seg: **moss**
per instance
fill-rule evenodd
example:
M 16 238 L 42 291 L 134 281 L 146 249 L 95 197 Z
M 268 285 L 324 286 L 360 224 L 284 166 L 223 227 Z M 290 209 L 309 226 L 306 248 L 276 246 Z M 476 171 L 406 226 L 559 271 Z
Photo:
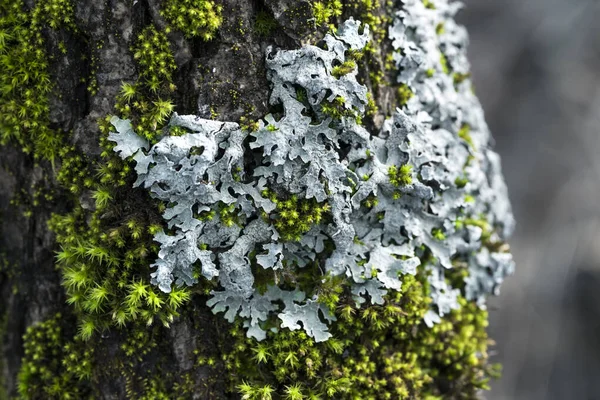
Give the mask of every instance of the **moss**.
M 60 324 L 62 314 L 58 314 L 43 322 L 28 327 L 23 339 L 25 353 L 18 376 L 18 391 L 21 399 L 53 398 L 72 399 L 79 399 L 86 398 L 90 389 L 86 382 L 91 375 L 92 364 L 91 360 L 92 354 L 89 350 L 79 355 L 75 349 L 78 345 L 64 341 L 66 336 Z
M 318 26 L 328 25 L 332 30 L 334 28 L 333 19 L 338 17 L 342 15 L 343 9 L 343 4 L 341 0 L 323 0 L 321 1 L 313 1 L 312 4 L 314 18 L 317 25 Z
M 198 37 L 206 41 L 212 40 L 223 21 L 222 10 L 222 6 L 211 0 L 166 0 L 162 6 L 161 13 L 172 26 L 184 33 L 186 38 Z
M 446 239 L 446 235 L 444 234 L 443 229 L 438 228 L 434 228 L 431 232 L 432 236 L 437 240 L 442 241 Z
M 138 79 L 134 84 L 123 83 L 115 107 L 122 118 L 130 119 L 137 133 L 152 141 L 156 140 L 161 133 L 161 128 L 165 125 L 174 109 L 174 104 L 170 98 L 176 89 L 173 83 L 172 75 L 176 67 L 173 55 L 166 34 L 157 30 L 153 24 L 142 30 L 138 35 L 131 49 L 138 67 Z
M 447 57 L 442 53 L 440 57 L 440 62 L 442 70 L 442 72 L 446 74 L 450 74 L 451 70 L 449 65 Z
M 321 107 L 321 111 L 326 117 L 330 117 L 335 120 L 340 120 L 343 118 L 358 118 L 358 114 L 355 110 L 351 109 L 345 107 L 345 100 L 342 96 L 337 96 L 331 101 L 324 100 L 320 105 Z
M 441 35 L 445 33 L 445 28 L 444 23 L 439 23 L 436 27 L 436 33 L 439 35 Z
M 337 323 L 332 326 L 333 337 L 326 342 L 316 343 L 302 331 L 290 331 L 286 329 L 271 331 L 263 342 L 245 338 L 239 326 L 230 331 L 235 339 L 230 351 L 224 355 L 225 366 L 231 371 L 229 389 L 249 399 L 298 397 L 308 399 L 374 399 L 425 398 L 429 396 L 474 398 L 479 388 L 486 387 L 489 378 L 495 375 L 495 369 L 487 363 L 486 313 L 461 298 L 462 309 L 454 312 L 433 328 L 427 328 L 421 320 L 428 309 L 428 290 L 423 269 L 416 277 L 405 276 L 401 291 L 388 293 L 384 306 L 368 306 L 357 308 L 344 289 L 336 291 L 335 312 Z
M 468 124 L 464 124 L 461 128 L 458 133 L 458 136 L 466 142 L 470 148 L 475 149 L 475 146 L 472 137 L 470 133 L 471 128 Z
M 273 16 L 264 10 L 260 10 L 257 14 L 255 18 L 254 28 L 257 33 L 261 36 L 267 37 L 271 35 L 273 31 L 277 29 L 279 25 Z
M 464 188 L 468 183 L 468 179 L 465 177 L 458 177 L 457 179 L 456 177 L 454 184 L 460 189 Z
M 408 102 L 414 95 L 414 94 L 411 89 L 404 83 L 399 86 L 397 93 L 399 105 L 401 107 L 405 106 Z
M 286 194 L 280 195 L 267 189 L 262 192 L 262 196 L 268 198 L 276 205 L 276 209 L 267 217 L 272 220 L 275 227 L 283 239 L 287 241 L 299 241 L 302 235 L 310 230 L 312 226 L 323 222 L 331 207 L 326 202 L 322 203 L 318 203 L 315 199 L 300 199 L 295 195 L 290 195 Z
M 397 187 L 406 186 L 412 184 L 412 166 L 406 164 L 399 167 L 395 166 L 389 167 L 388 172 L 389 179 L 391 184 Z
M 157 248 L 151 237 L 163 228 L 160 213 L 166 206 L 131 188 L 134 179 L 131 165 L 115 156 L 105 137 L 112 128 L 106 119 L 101 121 L 103 155 L 99 160 L 91 160 L 63 142 L 62 134 L 49 129 L 47 97 L 51 89 L 40 26 L 77 29 L 67 16 L 73 11 L 68 2 L 52 0 L 35 9 L 39 14 L 23 12 L 22 4 L 0 0 L 0 8 L 9 18 L 0 17 L 0 40 L 4 30 L 10 32 L 6 46 L 0 48 L 0 62 L 10 64 L 10 71 L 24 68 L 37 76 L 26 81 L 22 91 L 2 91 L 0 126 L 4 141 L 15 141 L 38 158 L 58 159 L 57 180 L 63 186 L 73 211 L 52 217 L 49 224 L 58 237 L 57 265 L 79 331 L 67 331 L 67 322 L 59 315 L 28 329 L 24 339 L 26 352 L 18 382 L 23 398 L 87 397 L 94 391 L 89 386 L 97 378 L 124 379 L 128 398 L 151 399 L 187 398 L 203 390 L 191 376 L 199 371 L 205 385 L 227 378 L 229 391 L 251 399 L 364 399 L 473 397 L 495 372 L 486 362 L 485 313 L 461 298 L 463 307 L 431 330 L 423 325 L 423 315 L 429 308 L 427 287 L 422 269 L 417 277 L 405 276 L 401 291 L 388 293 L 385 306 L 356 305 L 341 277 L 322 276 L 318 260 L 302 269 L 287 265 L 281 273 L 264 278 L 265 283 L 280 279 L 283 285 L 299 280 L 311 281 L 302 285 L 334 314 L 339 321 L 332 326 L 333 339 L 317 344 L 302 331 L 293 332 L 273 325 L 264 342 L 246 338 L 239 323 L 227 334 L 222 334 L 220 346 L 198 346 L 196 367 L 188 374 L 178 376 L 161 368 L 161 363 L 168 365 L 165 330 L 190 302 L 192 290 L 175 288 L 169 295 L 161 292 L 149 282 L 150 262 L 156 258 Z M 139 75 L 134 83 L 124 83 L 115 108 L 122 118 L 131 118 L 137 131 L 153 141 L 162 134 L 172 108 L 174 61 L 166 35 L 150 25 L 137 35 L 132 47 Z M 328 219 L 329 204 L 297 199 L 287 193 L 264 193 L 278 205 L 270 216 L 284 240 L 296 240 L 313 225 Z M 213 38 L 221 22 L 221 9 L 211 1 L 178 1 L 186 10 L 172 8 L 176 1 L 165 1 L 162 11 L 173 27 L 182 30 L 187 37 Z M 327 26 L 347 7 L 363 10 L 377 34 L 387 22 L 376 15 L 378 2 L 363 0 L 344 3 L 329 0 L 314 2 L 318 25 Z M 322 114 L 331 118 L 356 117 L 356 110 L 345 110 L 343 98 L 323 105 Z M 92 338 L 108 329 L 123 343 L 115 353 L 110 353 Z M 409 166 L 401 166 L 389 171 L 390 182 L 397 187 L 413 183 Z M 338 70 L 340 76 L 353 70 L 358 62 L 376 63 L 372 52 L 348 55 L 348 64 Z M 6 117 L 28 101 L 37 105 L 24 121 Z M 224 224 L 237 224 L 236 209 L 223 205 L 217 211 Z M 4 59 L 2 51 L 23 55 L 31 65 Z M 386 77 L 381 67 L 372 69 L 374 84 L 383 84 Z M 398 91 L 401 106 L 413 95 L 407 86 Z M 79 196 L 90 195 L 94 204 L 89 208 L 82 207 Z M 370 197 L 362 204 L 369 208 L 377 206 L 377 198 Z M 211 283 L 206 281 L 193 291 L 210 291 Z M 192 19 L 193 10 L 205 11 L 204 17 Z M 196 323 L 193 331 L 201 337 L 205 329 Z M 375 102 L 369 102 L 367 113 L 376 114 Z M 254 27 L 262 35 L 271 30 L 268 26 Z M 464 220 L 464 224 L 483 224 L 475 218 Z M 40 191 L 36 198 L 54 201 Z M 246 129 L 251 131 L 256 124 L 248 119 Z M 171 128 L 167 134 L 179 135 L 183 132 Z M 225 378 L 217 374 L 225 368 L 229 373 Z M 3 74 L 0 80 L 17 75 Z
M 254 120 L 247 116 L 242 116 L 240 119 L 240 128 L 248 132 L 256 132 L 260 127 L 260 125 L 258 121 Z
M 0 64 L 3 72 L 0 76 L 0 144 L 17 143 L 25 153 L 31 154 L 37 159 L 44 159 L 53 162 L 63 139 L 62 133 L 49 127 L 49 118 L 50 106 L 48 97 L 53 89 L 48 70 L 48 56 L 46 52 L 45 40 L 42 34 L 44 28 L 75 30 L 72 3 L 67 0 L 51 0 L 44 2 L 37 2 L 31 12 L 27 12 L 22 1 L 0 0 Z
M 378 108 L 377 104 L 373 98 L 373 96 L 370 92 L 368 93 L 367 94 L 367 99 L 368 101 L 365 112 L 365 116 L 372 118 L 379 112 L 379 108 Z
M 436 9 L 435 4 L 430 0 L 422 0 L 425 7 L 425 8 L 430 9 Z
M 112 151 L 113 143 L 107 141 L 107 134 L 113 129 L 108 117 L 100 122 L 102 154 L 99 162 L 93 163 L 70 146 L 63 147 L 59 152 L 61 161 L 56 180 L 71 193 L 72 211 L 64 215 L 54 214 L 48 224 L 55 233 L 60 250 L 57 254 L 57 264 L 67 296 L 67 301 L 74 309 L 78 322 L 77 339 L 88 340 L 101 331 L 135 322 L 151 325 L 156 321 L 167 327 L 178 314 L 178 309 L 191 298 L 188 290 L 175 288 L 169 295 L 162 292 L 149 283 L 150 261 L 156 258 L 157 247 L 152 239 L 163 223 L 159 213 L 164 206 L 140 193 L 131 194 L 129 189 L 135 179 L 132 168 Z M 171 101 L 165 100 L 175 89 L 171 79 L 175 65 L 166 36 L 150 24 L 137 36 L 132 48 L 138 67 L 139 79 L 133 84 L 124 83 L 115 106 L 116 110 L 132 120 L 137 129 L 151 140 L 162 134 L 162 129 L 173 109 Z M 88 193 L 96 204 L 92 209 L 81 207 L 79 195 Z
M 336 66 L 332 69 L 332 75 L 338 79 L 343 76 L 355 71 L 356 67 L 356 62 L 353 60 L 348 60 L 341 64 Z

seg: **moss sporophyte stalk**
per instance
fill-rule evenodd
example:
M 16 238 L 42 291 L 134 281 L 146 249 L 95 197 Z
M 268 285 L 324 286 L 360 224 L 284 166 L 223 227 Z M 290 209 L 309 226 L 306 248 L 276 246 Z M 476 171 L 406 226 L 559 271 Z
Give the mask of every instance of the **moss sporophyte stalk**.
M 25 351 L 18 382 L 21 398 L 95 398 L 100 378 L 122 379 L 128 399 L 191 398 L 193 393 L 216 399 L 214 387 L 244 399 L 410 399 L 473 398 L 499 371 L 488 362 L 485 299 L 515 267 L 505 242 L 514 225 L 497 155 L 488 149 L 491 138 L 470 87 L 464 31 L 453 21 L 455 10 L 444 0 L 405 0 L 399 9 L 369 1 L 310 1 L 315 33 L 330 32 L 295 50 L 268 47 L 264 56 L 269 92 L 269 113 L 259 118 L 248 115 L 236 122 L 177 114 L 181 78 L 169 34 L 178 30 L 196 49 L 216 38 L 227 17 L 226 2 L 202 0 L 164 1 L 159 10 L 164 29 L 150 21 L 133 32 L 129 49 L 137 76 L 121 84 L 113 114 L 100 119 L 100 157 L 81 154 L 68 133 L 49 128 L 49 94 L 52 88 L 43 29 L 78 30 L 70 1 L 52 0 L 28 10 L 22 3 L 0 0 L 0 62 L 12 73 L 1 75 L 0 132 L 3 143 L 13 142 L 38 159 L 54 162 L 56 179 L 70 203 L 70 211 L 54 214 L 48 222 L 58 245 L 56 259 L 69 309 L 28 328 L 24 337 Z M 170 327 L 182 321 L 190 322 L 191 364 L 182 375 L 168 369 L 173 343 Z M 280 33 L 281 15 L 258 9 L 249 27 L 265 40 Z M 396 109 L 377 124 L 379 88 L 392 81 Z M 213 310 L 210 323 L 196 318 L 201 307 Z M 391 56 L 377 62 L 380 46 L 390 48 Z M 442 89 L 430 96 L 431 85 Z

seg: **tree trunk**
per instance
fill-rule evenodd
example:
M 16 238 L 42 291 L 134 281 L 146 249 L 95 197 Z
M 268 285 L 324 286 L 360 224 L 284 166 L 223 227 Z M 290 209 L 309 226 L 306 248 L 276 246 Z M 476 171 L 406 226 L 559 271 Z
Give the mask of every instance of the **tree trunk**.
M 239 122 L 245 133 L 263 128 L 266 114 L 281 112 L 268 100 L 274 85 L 265 54 L 320 44 L 327 32 L 351 17 L 370 24 L 373 39 L 371 48 L 346 67 L 358 69 L 358 79 L 372 99 L 372 110 L 356 120 L 370 132 L 380 131 L 397 107 L 405 107 L 413 94 L 398 80 L 391 54 L 396 51 L 388 34 L 396 11 L 405 7 L 401 1 L 196 0 L 24 1 L 0 0 L 0 96 L 0 188 L 0 344 L 0 398 L 198 399 L 419 398 L 474 398 L 497 370 L 487 359 L 486 313 L 464 285 L 466 259 L 453 258 L 453 267 L 444 278 L 462 292 L 448 312 L 439 311 L 439 322 L 430 328 L 424 321 L 431 310 L 431 271 L 422 266 L 439 262 L 427 249 L 417 255 L 421 264 L 417 273 L 405 276 L 396 290 L 386 290 L 385 306 L 368 301 L 361 306 L 347 284 L 312 269 L 315 296 L 340 322 L 329 326 L 331 339 L 323 341 L 302 329 L 290 330 L 274 317 L 260 326 L 267 331 L 265 340 L 247 337 L 247 321 L 238 316 L 232 324 L 206 304 L 223 283 L 194 269 L 198 283 L 163 292 L 150 280 L 160 247 L 154 235 L 168 226 L 161 215 L 170 203 L 134 183 L 137 178 L 132 159 L 121 160 L 110 135 L 117 135 L 112 115 L 131 120 L 136 133 L 151 145 L 160 141 L 173 111 L 213 120 Z M 485 247 L 495 254 L 504 254 L 502 223 L 494 220 L 490 229 L 478 222 Z M 446 1 L 423 1 L 423 10 L 444 10 Z M 469 79 L 458 67 L 452 76 L 457 86 Z M 276 273 L 275 283 L 282 279 L 289 288 L 289 277 Z M 471 144 L 468 132 L 461 131 L 464 146 Z M 400 176 L 395 186 L 413 187 Z M 338 68 L 339 80 L 348 72 Z

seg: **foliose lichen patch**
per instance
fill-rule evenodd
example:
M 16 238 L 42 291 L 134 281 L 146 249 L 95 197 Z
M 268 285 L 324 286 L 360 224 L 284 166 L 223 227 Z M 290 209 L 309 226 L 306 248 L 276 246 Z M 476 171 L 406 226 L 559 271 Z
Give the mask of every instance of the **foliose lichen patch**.
M 368 132 L 361 124 L 368 101 L 366 87 L 356 82 L 357 69 L 347 63 L 348 53 L 362 50 L 369 41 L 369 28 L 350 18 L 333 34 L 328 34 L 320 46 L 307 45 L 297 50 L 268 49 L 266 59 L 271 90 L 270 103 L 274 111 L 256 124 L 245 125 L 174 114 L 169 126 L 177 128 L 178 136 L 166 134 L 152 146 L 133 130 L 128 120 L 111 119 L 116 131 L 109 136 L 121 158 L 135 159 L 138 178 L 135 185 L 144 187 L 167 205 L 163 215 L 168 227 L 154 236 L 161 247 L 151 280 L 165 293 L 175 285 L 194 285 L 199 277 L 218 280 L 219 289 L 212 292 L 208 305 L 231 321 L 242 317 L 248 335 L 262 340 L 269 329 L 302 329 L 318 343 L 331 337 L 328 327 L 336 318 L 318 288 L 332 277 L 343 277 L 356 304 L 383 304 L 386 293 L 401 290 L 404 277 L 426 270 L 432 309 L 423 317 L 430 327 L 459 306 L 460 294 L 484 307 L 485 296 L 494 292 L 515 266 L 505 244 L 514 224 L 498 157 L 490 148 L 491 139 L 480 105 L 471 90 L 465 53 L 467 33 L 452 20 L 459 7 L 444 0 L 424 2 L 408 0 L 395 15 L 388 35 L 395 49 L 394 61 L 398 69 L 398 84 L 404 89 L 406 101 L 384 124 L 380 132 Z M 460 270 L 462 281 L 445 276 L 448 271 Z M 350 66 L 340 75 L 339 65 Z

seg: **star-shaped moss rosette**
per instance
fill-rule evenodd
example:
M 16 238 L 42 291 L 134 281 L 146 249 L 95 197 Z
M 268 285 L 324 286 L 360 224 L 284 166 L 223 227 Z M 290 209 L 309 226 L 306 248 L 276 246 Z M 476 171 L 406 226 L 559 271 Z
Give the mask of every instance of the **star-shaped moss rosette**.
M 368 103 L 367 88 L 357 81 L 357 68 L 350 55 L 364 49 L 370 39 L 368 27 L 350 18 L 334 34 L 328 34 L 320 47 L 308 45 L 296 50 L 267 50 L 266 62 L 271 90 L 270 103 L 274 111 L 254 125 L 241 127 L 237 123 L 202 119 L 192 115 L 173 115 L 169 125 L 178 135 L 166 134 L 153 146 L 135 133 L 128 120 L 111 119 L 116 130 L 108 138 L 117 143 L 115 150 L 123 158 L 131 157 L 136 163 L 137 183 L 168 205 L 163 215 L 169 229 L 154 236 L 161 247 L 152 278 L 162 291 L 170 292 L 172 285 L 194 285 L 199 277 L 218 280 L 218 289 L 212 292 L 208 305 L 231 321 L 238 316 L 244 320 L 250 336 L 263 339 L 267 329 L 303 329 L 317 341 L 327 341 L 335 303 L 323 288 L 334 280 L 355 303 L 383 304 L 388 291 L 399 291 L 405 274 L 416 275 L 418 267 L 426 270 L 432 303 L 424 321 L 430 326 L 457 307 L 460 292 L 483 307 L 486 294 L 495 293 L 504 278 L 515 266 L 504 244 L 514 225 L 498 155 L 489 149 L 491 139 L 480 104 L 472 92 L 465 53 L 467 34 L 452 19 L 458 7 L 441 2 L 431 9 L 418 0 L 405 1 L 389 30 L 404 104 L 387 119 L 379 132 L 370 132 L 361 124 Z M 446 278 L 448 270 L 461 269 L 464 279 L 457 283 Z

